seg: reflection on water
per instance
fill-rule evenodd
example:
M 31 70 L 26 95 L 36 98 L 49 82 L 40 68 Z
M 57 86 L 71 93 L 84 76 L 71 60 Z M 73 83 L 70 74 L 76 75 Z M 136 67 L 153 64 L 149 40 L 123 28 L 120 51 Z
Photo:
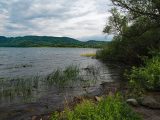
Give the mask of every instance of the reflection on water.
M 87 92 L 95 90 L 101 82 L 107 82 L 115 80 L 119 77 L 118 71 L 122 69 L 112 65 L 108 66 L 97 60 L 87 57 L 80 56 L 81 54 L 88 53 L 92 53 L 96 51 L 96 49 L 67 48 L 0 48 L 0 118 L 9 119 L 8 113 L 12 119 L 13 117 L 20 113 L 15 111 L 26 111 L 18 116 L 19 117 L 27 117 L 33 114 L 42 114 L 51 111 L 61 105 L 64 101 L 64 97 L 69 99 L 75 96 L 84 94 Z M 13 116 L 9 114 L 15 112 Z M 32 111 L 28 111 L 28 109 L 32 109 Z M 14 119 L 20 119 L 16 118 Z

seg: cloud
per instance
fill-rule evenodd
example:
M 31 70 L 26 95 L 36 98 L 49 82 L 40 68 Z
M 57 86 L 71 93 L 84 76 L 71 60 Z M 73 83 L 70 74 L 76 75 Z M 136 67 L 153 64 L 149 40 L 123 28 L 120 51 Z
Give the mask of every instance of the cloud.
M 0 35 L 11 36 L 35 35 L 58 36 L 67 36 L 77 38 L 79 39 L 84 38 L 88 36 L 93 36 L 102 35 L 102 30 L 105 24 L 106 19 L 110 14 L 107 12 L 109 8 L 107 5 L 110 4 L 110 0 L 10 0 L 8 1 L 4 0 L 0 0 L 0 19 L 1 23 L 0 28 Z

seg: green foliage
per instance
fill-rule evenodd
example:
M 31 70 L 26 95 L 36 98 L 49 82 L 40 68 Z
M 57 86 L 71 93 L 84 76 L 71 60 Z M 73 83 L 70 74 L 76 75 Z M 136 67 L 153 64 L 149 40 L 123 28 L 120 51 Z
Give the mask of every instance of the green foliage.
M 105 27 L 103 31 L 105 33 L 112 34 L 110 33 L 117 34 L 123 34 L 123 32 L 126 28 L 127 22 L 128 21 L 126 16 L 120 14 L 116 8 L 112 8 L 110 12 L 111 12 L 112 16 L 109 17 L 109 21 L 107 25 Z
M 121 97 L 118 95 L 114 96 L 109 96 L 98 103 L 97 104 L 90 100 L 83 100 L 83 102 L 79 104 L 72 110 L 68 109 L 70 108 L 65 109 L 62 113 L 59 113 L 55 112 L 52 116 L 51 120 L 64 120 L 62 119 L 69 120 L 141 120 L 141 119 L 137 114 L 133 112 L 129 106 L 124 102 L 123 102 Z
M 110 43 L 106 45 L 106 47 L 97 53 L 97 57 L 102 59 L 105 60 L 117 61 L 126 63 L 131 64 L 138 64 L 142 63 L 141 56 L 146 56 L 151 57 L 149 53 L 151 49 L 156 49 L 160 51 L 160 27 L 159 23 L 160 17 L 159 13 L 155 12 L 159 10 L 158 5 L 160 9 L 160 4 L 155 5 L 156 1 L 152 1 L 146 0 L 145 3 L 147 2 L 148 4 L 143 5 L 144 1 L 142 0 L 137 1 L 133 0 L 125 1 L 127 0 L 112 0 L 115 6 L 111 11 L 112 16 L 110 16 L 109 20 L 106 25 L 103 32 L 109 34 L 115 34 L 114 38 L 113 39 Z M 126 11 L 128 12 L 126 12 L 120 11 L 119 8 L 120 7 Z M 158 18 L 156 17 L 154 16 L 158 16 Z
M 145 67 L 133 67 L 130 74 L 128 76 L 128 80 L 129 78 L 132 93 L 135 94 L 139 93 L 140 96 L 142 94 L 144 90 L 160 90 L 160 57 L 158 56 L 156 56 L 151 59 L 146 61 L 145 63 Z
M 114 5 L 122 9 L 124 9 L 126 13 L 130 14 L 131 19 L 135 19 L 140 16 L 144 16 L 152 20 L 152 21 L 156 21 L 158 23 L 160 19 L 159 20 L 160 16 L 160 1 L 158 0 L 111 0 Z
M 123 45 L 126 44 L 117 39 L 121 39 L 119 38 L 114 38 L 115 40 L 109 43 L 108 44 L 108 45 L 101 50 L 97 51 L 96 56 L 96 57 L 101 59 L 105 61 L 109 61 L 107 60 L 112 61 L 126 62 L 130 62 L 127 60 L 131 58 L 128 56 L 128 53 Z

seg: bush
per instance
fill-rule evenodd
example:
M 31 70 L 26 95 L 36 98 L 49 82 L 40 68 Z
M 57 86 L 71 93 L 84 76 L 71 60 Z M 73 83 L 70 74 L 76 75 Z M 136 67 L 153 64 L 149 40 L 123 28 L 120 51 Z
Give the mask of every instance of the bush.
M 132 65 L 133 64 L 137 64 L 141 63 L 141 61 L 139 57 L 141 54 L 138 52 L 141 50 L 137 51 L 139 49 L 136 49 L 140 46 L 139 43 L 133 42 L 135 41 L 127 40 L 122 40 L 122 39 L 118 37 L 113 37 L 115 38 L 102 49 L 97 52 L 96 57 L 103 60 L 104 61 L 110 61 L 123 63 Z
M 84 100 L 82 103 L 77 105 L 73 110 L 67 109 L 63 112 L 61 113 L 57 113 L 55 112 L 52 116 L 51 120 L 86 120 L 141 120 L 141 119 L 137 114 L 132 111 L 128 105 L 124 102 L 122 102 L 122 100 L 120 96 L 118 95 L 114 96 L 109 96 L 98 103 L 97 104 L 92 101 L 88 100 Z
M 130 80 L 130 85 L 132 89 L 132 91 L 136 91 L 136 88 L 140 93 L 140 88 L 142 92 L 142 89 L 147 90 L 160 90 L 160 57 L 158 56 L 156 56 L 151 59 L 146 61 L 145 63 L 145 67 L 133 67 L 131 71 L 130 75 L 128 75 L 128 79 Z

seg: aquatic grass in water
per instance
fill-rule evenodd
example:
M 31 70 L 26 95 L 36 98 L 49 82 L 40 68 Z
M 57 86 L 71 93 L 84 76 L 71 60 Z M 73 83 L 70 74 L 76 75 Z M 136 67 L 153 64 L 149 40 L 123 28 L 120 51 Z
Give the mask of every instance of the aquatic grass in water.
M 46 77 L 42 77 L 38 76 L 30 78 L 20 78 L 8 80 L 4 79 L 0 79 L 0 100 L 7 100 L 12 101 L 17 99 L 15 98 L 17 98 L 25 102 L 30 101 L 35 101 L 39 96 L 38 92 L 41 91 L 45 90 L 45 91 L 52 87 L 57 87 L 61 90 L 65 88 L 68 88 L 79 87 L 83 89 L 85 86 L 85 88 L 95 84 L 98 78 L 97 79 L 98 74 L 98 70 L 92 66 L 88 66 L 85 70 L 83 69 L 78 68 L 80 67 L 73 65 L 71 65 L 63 69 L 58 69 L 55 71 L 54 71 Z
M 63 112 L 57 113 L 59 112 L 54 112 L 52 116 L 51 120 L 87 120 L 141 120 L 141 118 L 139 115 L 132 111 L 130 107 L 122 100 L 121 96 L 117 94 L 118 95 L 113 96 L 109 96 L 105 98 L 98 103 L 96 103 L 90 100 L 83 100 L 80 104 L 76 105 L 74 109 L 70 109 L 68 106 Z
M 30 100 L 32 97 L 34 92 L 32 92 L 36 89 L 38 89 L 39 83 L 39 81 L 40 83 L 39 78 L 36 77 L 27 79 L 18 78 L 20 79 L 4 80 L 6 79 L 0 80 L 0 99 L 5 98 L 9 98 L 7 99 L 12 100 L 17 97 L 22 97 L 24 101 L 30 101 Z
M 47 76 L 46 80 L 47 80 L 48 85 L 56 85 L 64 87 L 66 85 L 72 82 L 76 82 L 74 81 L 80 78 L 77 77 L 79 77 L 79 73 L 80 71 L 78 67 L 76 66 L 70 65 L 72 66 L 69 66 L 63 70 L 62 69 L 58 69 Z
M 88 57 L 96 57 L 96 53 L 84 53 L 86 54 L 81 54 L 81 56 Z
M 97 76 L 96 76 L 98 72 L 96 72 L 96 70 L 92 67 L 87 67 L 87 69 L 85 71 L 80 69 L 78 66 L 71 65 L 71 66 L 66 67 L 64 70 L 60 69 L 58 69 L 47 76 L 46 80 L 49 86 L 56 85 L 60 87 L 70 86 L 71 84 L 71 86 L 75 84 L 84 85 L 88 84 L 89 87 L 89 84 L 93 83 L 94 80 L 94 84 L 97 79 Z

